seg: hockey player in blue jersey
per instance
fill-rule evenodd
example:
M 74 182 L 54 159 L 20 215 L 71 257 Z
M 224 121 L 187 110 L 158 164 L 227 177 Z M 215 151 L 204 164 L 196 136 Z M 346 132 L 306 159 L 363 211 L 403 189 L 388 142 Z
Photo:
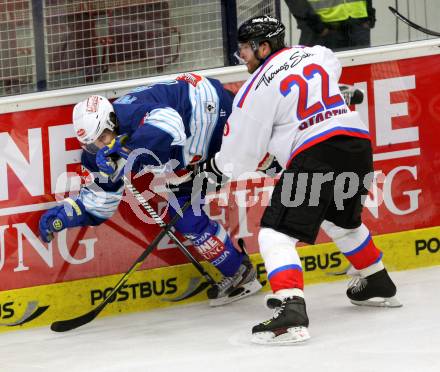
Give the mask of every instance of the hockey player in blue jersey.
M 111 217 L 116 210 L 123 195 L 124 186 L 122 178 L 127 158 L 136 150 L 142 153 L 131 165 L 134 172 L 167 164 L 173 164 L 173 171 L 188 170 L 186 176 L 191 176 L 191 168 L 199 162 L 207 160 L 220 149 L 225 123 L 231 111 L 232 95 L 224 89 L 219 81 L 188 73 L 180 76 L 176 79 L 138 88 L 111 103 L 106 98 L 94 95 L 76 105 L 73 111 L 73 122 L 76 135 L 84 149 L 81 160 L 82 166 L 95 174 L 106 174 L 105 183 L 97 176 L 93 184 L 82 188 L 77 198 L 66 198 L 64 203 L 49 210 L 41 217 L 39 225 L 40 235 L 45 242 L 50 241 L 54 233 L 66 228 L 90 225 L 98 225 Z M 222 225 L 208 217 L 202 210 L 196 214 L 192 208 L 188 208 L 175 226 L 178 231 L 191 240 L 198 252 L 221 272 L 224 278 L 207 291 L 211 306 L 222 305 L 255 293 L 262 287 L 256 277 L 256 272 L 245 252 L 237 250 Z M 179 204 L 183 205 L 192 195 L 188 183 L 174 194 Z M 169 209 L 170 215 L 177 213 L 171 204 Z M 100 189 L 98 194 L 96 186 Z

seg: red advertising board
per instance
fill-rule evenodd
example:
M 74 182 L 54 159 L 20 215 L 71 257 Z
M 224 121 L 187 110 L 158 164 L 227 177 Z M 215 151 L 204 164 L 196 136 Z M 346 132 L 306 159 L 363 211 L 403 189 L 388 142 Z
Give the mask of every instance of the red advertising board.
M 44 244 L 38 238 L 38 220 L 43 211 L 52 206 L 54 201 L 78 190 L 79 178 L 71 173 L 77 169 L 81 151 L 75 139 L 71 124 L 71 105 L 1 114 L 0 120 L 0 290 L 12 289 L 124 272 L 159 230 L 157 226 L 145 223 L 140 218 L 122 218 L 121 212 L 99 227 L 73 229 L 62 233 L 50 244 Z M 439 147 L 440 95 L 434 83 L 440 79 L 440 56 L 428 56 L 395 61 L 370 64 L 344 68 L 341 82 L 356 85 L 366 91 L 364 102 L 356 107 L 369 126 L 374 148 L 375 167 L 378 172 L 377 181 L 373 185 L 364 212 L 364 219 L 374 235 L 440 225 L 439 202 L 435 196 L 440 187 L 440 162 Z M 244 238 L 251 253 L 258 251 L 257 240 L 258 224 L 273 183 L 273 179 L 264 178 L 250 180 L 244 184 L 233 184 L 228 192 L 224 190 L 213 196 L 207 211 L 229 229 L 234 239 Z M 145 269 L 188 262 L 184 257 L 166 238 L 144 265 Z M 128 198 L 121 203 L 120 210 L 130 205 Z M 159 209 L 163 209 L 166 203 L 159 201 Z M 322 234 L 320 242 L 329 240 Z M 237 88 L 241 83 L 227 85 Z

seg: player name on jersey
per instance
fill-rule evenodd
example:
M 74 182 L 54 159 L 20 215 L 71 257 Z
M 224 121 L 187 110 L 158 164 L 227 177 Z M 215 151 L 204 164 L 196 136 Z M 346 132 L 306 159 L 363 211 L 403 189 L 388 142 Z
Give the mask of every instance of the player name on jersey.
M 322 112 L 319 113 L 313 116 L 302 122 L 301 123 L 298 128 L 299 130 L 303 130 L 315 124 L 317 124 L 334 116 L 335 116 L 347 113 L 348 110 L 345 108 L 340 108 L 342 109 L 337 109 L 329 110 Z

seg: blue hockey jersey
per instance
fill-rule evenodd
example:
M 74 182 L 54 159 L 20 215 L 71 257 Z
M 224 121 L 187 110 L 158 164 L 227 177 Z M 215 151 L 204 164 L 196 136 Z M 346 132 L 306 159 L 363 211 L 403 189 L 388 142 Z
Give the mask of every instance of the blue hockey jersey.
M 119 134 L 128 134 L 129 140 L 125 146 L 132 150 L 140 149 L 149 152 L 138 157 L 134 165 L 133 171 L 137 172 L 144 166 L 157 166 L 164 165 L 172 159 L 178 160 L 178 165 L 174 170 L 183 169 L 189 165 L 205 160 L 215 154 L 220 148 L 223 135 L 223 129 L 227 119 L 231 112 L 233 98 L 230 92 L 226 91 L 218 80 L 206 78 L 190 73 L 179 76 L 176 80 L 165 81 L 148 86 L 141 86 L 112 102 L 119 124 Z M 88 212 L 95 217 L 104 220 L 110 218 L 117 208 L 122 197 L 123 189 L 122 181 L 115 183 L 109 182 L 101 183 L 95 178 L 95 184 L 82 188 L 79 197 Z M 95 160 L 95 156 L 84 151 L 82 155 L 82 165 L 92 172 L 98 172 Z

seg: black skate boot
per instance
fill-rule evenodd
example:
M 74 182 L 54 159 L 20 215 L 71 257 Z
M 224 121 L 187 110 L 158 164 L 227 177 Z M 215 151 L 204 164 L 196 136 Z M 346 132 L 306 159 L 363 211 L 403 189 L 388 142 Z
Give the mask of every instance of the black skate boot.
M 273 295 L 266 298 L 268 308 L 280 305 L 275 308 L 275 312 L 273 318 L 254 326 L 252 330 L 252 342 L 260 344 L 291 344 L 301 342 L 308 340 L 310 336 L 307 328 L 309 324 L 305 302 L 302 297 L 295 296 L 284 298 L 281 302 L 273 299 Z
M 392 307 L 400 307 L 402 305 L 395 295 L 396 295 L 396 287 L 385 269 L 382 270 L 375 273 L 364 278 L 360 277 L 355 277 L 349 284 L 346 294 L 353 304 L 363 306 Z
M 257 278 L 256 271 L 247 255 L 245 255 L 243 259 L 242 263 L 236 273 L 230 277 L 223 277 L 221 281 L 217 283 L 214 287 L 210 287 L 207 292 L 207 295 L 210 301 L 209 306 L 220 306 L 240 299 L 251 295 L 259 291 L 262 287 Z

